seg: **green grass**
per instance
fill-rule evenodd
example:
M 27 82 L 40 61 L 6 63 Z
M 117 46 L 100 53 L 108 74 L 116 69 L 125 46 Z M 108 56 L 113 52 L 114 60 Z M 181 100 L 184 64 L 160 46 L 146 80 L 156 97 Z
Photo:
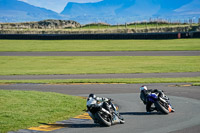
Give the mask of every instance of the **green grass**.
M 45 57 L 17 56 L 0 56 L 0 75 L 19 75 L 42 74 L 89 74 L 112 73 L 157 73 L 180 72 L 200 72 L 200 56 L 91 56 L 80 57 L 75 56 L 65 57 L 61 56 L 57 57 L 53 56 L 54 57 L 49 57 L 43 56 Z
M 83 99 L 78 97 L 48 92 L 48 93 L 32 91 L 17 91 L 11 90 L 13 91 L 5 90 L 0 90 L 0 132 L 2 133 L 15 130 L 21 129 L 25 129 L 32 126 L 37 126 L 41 124 L 39 123 L 50 123 L 55 122 L 61 120 L 68 119 L 77 115 L 81 113 L 86 109 L 85 107 L 86 101 Z
M 175 40 L 0 40 L 0 51 L 150 51 L 175 50 L 200 50 L 200 39 L 177 39 Z
M 83 29 L 118 29 L 133 28 L 154 28 L 159 27 L 157 28 L 162 27 L 179 27 L 184 26 L 188 26 L 190 25 L 184 24 L 175 24 L 157 23 L 159 24 L 155 23 L 141 23 L 131 24 L 123 25 L 125 24 L 121 25 L 107 25 L 95 23 L 91 24 L 88 24 L 81 27 Z
M 200 83 L 194 83 L 191 85 L 196 86 L 200 86 Z
M 66 84 L 83 83 L 106 83 L 110 84 L 115 83 L 123 83 L 127 84 L 142 83 L 189 83 L 200 82 L 200 77 L 184 77 L 180 78 L 128 78 L 110 79 L 63 79 L 41 80 L 0 80 L 0 84 L 11 84 L 28 83 L 35 83 L 42 84 L 40 83 L 49 84 Z M 198 83 L 197 83 L 193 85 L 198 85 Z

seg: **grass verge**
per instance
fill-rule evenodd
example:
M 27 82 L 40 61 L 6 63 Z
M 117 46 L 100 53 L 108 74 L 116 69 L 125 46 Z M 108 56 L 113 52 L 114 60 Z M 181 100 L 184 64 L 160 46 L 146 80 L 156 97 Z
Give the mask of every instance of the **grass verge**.
M 124 24 L 118 25 L 110 25 L 98 23 L 93 23 L 84 25 L 80 28 L 85 29 L 112 29 L 110 28 L 115 29 L 134 28 L 134 29 L 137 28 L 152 28 L 167 27 L 175 27 L 186 26 L 190 26 L 186 24 L 178 24 L 180 25 L 176 24 L 161 23 L 157 23 L 155 22 L 153 23 L 134 23 L 128 24 L 122 25 Z
M 194 83 L 191 85 L 196 86 L 200 86 L 200 83 Z
M 0 132 L 3 133 L 20 129 L 25 129 L 32 126 L 37 126 L 41 124 L 39 123 L 49 123 L 70 118 L 75 116 L 81 113 L 85 108 L 85 100 L 81 98 L 73 96 L 47 92 L 46 93 L 42 92 L 30 91 L 17 91 L 11 90 L 13 91 L 5 90 L 0 90 Z
M 200 82 L 200 77 L 183 77 L 181 78 L 131 78 L 107 79 L 62 79 L 54 80 L 56 79 L 50 80 L 0 80 L 0 84 L 9 84 L 26 83 L 33 83 L 44 84 L 65 84 L 88 83 L 124 83 L 128 84 L 137 83 L 185 83 Z
M 49 40 L 1 40 L 0 43 L 0 51 L 148 51 L 179 50 L 200 50 L 200 39 L 175 39 L 173 40 Z
M 45 57 L 14 56 L 0 56 L 0 75 L 31 75 L 38 74 L 36 75 L 45 74 L 84 74 L 117 73 L 157 73 L 180 72 L 200 72 L 200 56 L 83 56 L 85 57 L 76 56 L 62 57 L 64 56 L 54 57 L 56 56 L 49 57 L 43 56 Z

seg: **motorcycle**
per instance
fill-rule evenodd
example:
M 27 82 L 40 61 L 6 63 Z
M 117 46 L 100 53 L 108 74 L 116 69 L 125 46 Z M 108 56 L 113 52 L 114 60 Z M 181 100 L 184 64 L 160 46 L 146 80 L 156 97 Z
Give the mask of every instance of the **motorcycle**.
M 147 100 L 153 103 L 154 103 L 156 110 L 162 112 L 163 114 L 167 114 L 171 112 L 172 112 L 172 108 L 169 102 L 168 103 L 169 98 L 163 93 L 161 95 L 158 93 L 152 93 L 147 96 Z
M 106 102 L 96 103 L 96 100 L 93 99 L 93 100 L 88 101 L 87 104 L 88 113 L 90 116 L 94 121 L 94 123 L 97 123 L 101 125 L 101 126 L 105 126 L 108 127 L 114 124 L 124 124 L 125 121 L 123 120 L 122 115 L 121 117 L 119 113 L 116 113 L 116 107 L 111 101 L 111 100 L 110 98 L 108 102 Z

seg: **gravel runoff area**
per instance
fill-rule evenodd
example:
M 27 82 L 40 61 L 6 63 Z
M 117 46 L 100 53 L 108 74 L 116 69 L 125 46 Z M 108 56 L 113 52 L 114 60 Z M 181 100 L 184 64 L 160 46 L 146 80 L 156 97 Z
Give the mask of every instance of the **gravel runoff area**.
M 200 51 L 114 51 L 106 52 L 102 51 L 92 52 L 88 51 L 82 52 L 83 51 L 73 52 L 61 52 L 63 51 L 55 52 L 23 52 L 19 51 L 21 52 L 0 52 L 0 56 L 200 56 Z

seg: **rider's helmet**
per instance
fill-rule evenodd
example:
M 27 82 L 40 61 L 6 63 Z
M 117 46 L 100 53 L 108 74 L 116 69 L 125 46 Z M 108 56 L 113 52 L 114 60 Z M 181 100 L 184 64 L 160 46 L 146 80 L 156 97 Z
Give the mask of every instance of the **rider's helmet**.
M 143 85 L 143 86 L 140 87 L 140 91 L 145 90 L 147 90 L 147 87 Z
M 92 98 L 95 99 L 96 97 L 97 96 L 93 94 L 89 94 L 88 98 Z

